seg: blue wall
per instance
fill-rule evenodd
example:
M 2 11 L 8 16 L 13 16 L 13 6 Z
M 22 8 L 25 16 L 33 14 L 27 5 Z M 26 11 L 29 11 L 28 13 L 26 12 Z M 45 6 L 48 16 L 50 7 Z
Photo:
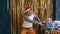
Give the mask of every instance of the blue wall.
M 0 34 L 10 34 L 10 20 L 9 11 L 7 11 L 7 5 L 6 0 L 0 0 Z
M 60 20 L 60 0 L 56 0 L 56 20 Z

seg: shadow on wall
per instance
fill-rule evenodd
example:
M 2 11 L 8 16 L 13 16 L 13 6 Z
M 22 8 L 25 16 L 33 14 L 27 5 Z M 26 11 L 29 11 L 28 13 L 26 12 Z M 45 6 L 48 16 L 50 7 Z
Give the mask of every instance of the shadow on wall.
M 9 11 L 7 11 L 7 0 L 0 0 L 0 34 L 10 34 L 10 20 Z

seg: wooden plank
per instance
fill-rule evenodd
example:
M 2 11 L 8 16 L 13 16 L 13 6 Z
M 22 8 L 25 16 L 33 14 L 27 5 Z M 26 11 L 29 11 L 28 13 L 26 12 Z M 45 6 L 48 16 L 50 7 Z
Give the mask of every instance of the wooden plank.
M 18 18 L 17 16 L 18 21 L 17 19 L 18 25 L 18 34 L 20 34 L 22 27 L 23 19 L 24 7 L 24 0 L 17 0 L 17 14 Z
M 16 0 L 10 0 L 10 5 L 11 17 L 11 34 L 16 34 Z
M 22 29 L 20 27 L 21 23 L 21 19 L 20 15 L 21 17 L 21 12 L 20 7 L 21 9 L 21 4 L 20 0 L 17 0 L 17 22 L 18 26 L 17 24 L 18 33 L 20 33 L 20 29 Z
M 13 27 L 13 34 L 16 34 L 16 15 L 17 17 L 16 10 L 16 0 L 13 0 L 13 18 L 12 16 L 13 22 L 12 21 Z

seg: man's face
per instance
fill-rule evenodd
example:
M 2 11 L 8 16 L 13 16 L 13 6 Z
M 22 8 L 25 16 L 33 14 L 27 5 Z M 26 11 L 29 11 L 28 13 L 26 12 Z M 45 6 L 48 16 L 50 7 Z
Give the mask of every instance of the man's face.
M 30 10 L 25 13 L 30 16 L 32 14 L 32 10 Z

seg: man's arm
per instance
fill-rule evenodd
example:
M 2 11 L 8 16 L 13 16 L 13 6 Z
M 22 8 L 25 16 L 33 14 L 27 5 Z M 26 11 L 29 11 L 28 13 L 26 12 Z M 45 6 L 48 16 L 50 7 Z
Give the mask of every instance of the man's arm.
M 38 16 L 34 13 L 32 14 L 34 14 L 34 18 L 37 18 L 37 22 L 40 22 L 40 20 Z
M 37 18 L 37 23 L 41 25 L 43 25 L 40 21 L 39 17 L 34 13 L 32 14 L 34 14 L 34 18 Z

